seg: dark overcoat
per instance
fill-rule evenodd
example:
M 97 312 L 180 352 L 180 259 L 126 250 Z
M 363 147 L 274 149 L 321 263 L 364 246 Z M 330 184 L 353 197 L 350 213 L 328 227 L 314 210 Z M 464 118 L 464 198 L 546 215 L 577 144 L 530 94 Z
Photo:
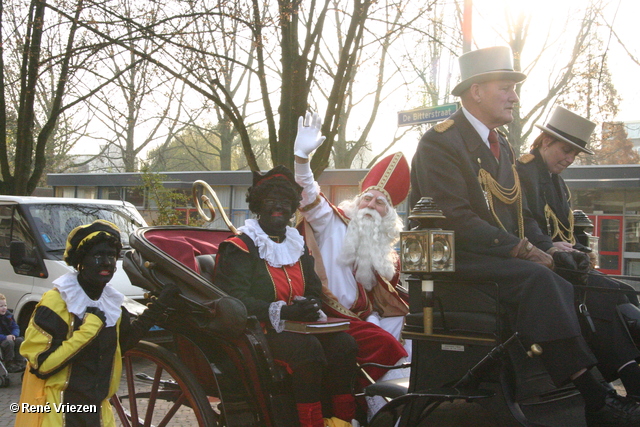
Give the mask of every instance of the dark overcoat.
M 555 213 L 560 222 L 566 227 L 569 227 L 569 215 L 572 214 L 569 202 L 570 193 L 562 177 L 557 174 L 550 174 L 537 148 L 531 152 L 533 159 L 528 155 L 518 160 L 517 165 L 517 169 L 523 189 L 531 214 L 538 224 L 540 229 L 547 235 L 552 235 L 554 231 L 547 222 L 545 215 L 545 206 L 548 204 Z
M 543 362 L 557 385 L 566 382 L 572 374 L 583 368 L 593 366 L 597 361 L 582 336 L 574 305 L 573 286 L 544 266 L 532 262 L 511 257 L 510 253 L 520 240 L 517 235 L 518 223 L 516 206 L 495 201 L 495 210 L 505 229 L 500 227 L 493 217 L 478 179 L 479 169 L 484 168 L 502 187 L 511 188 L 517 179 L 513 169 L 514 159 L 513 151 L 504 137 L 500 136 L 500 161 L 499 163 L 460 109 L 451 119 L 430 129 L 421 139 L 412 162 L 411 177 L 411 205 L 424 196 L 432 197 L 447 218 L 438 225 L 456 232 L 456 276 L 462 279 L 495 281 L 499 285 L 501 302 L 510 314 L 512 328 L 519 332 L 525 344 L 537 343 L 543 346 Z M 542 233 L 524 205 L 524 235 L 543 252 L 553 246 L 550 238 Z
M 640 354 L 624 325 L 620 320 L 616 306 L 630 301 L 626 294 L 596 292 L 591 291 L 583 293 L 578 297 L 583 300 L 594 323 L 595 333 L 588 330 L 583 331 L 599 362 L 599 368 L 606 380 L 613 381 L 618 377 L 617 369 L 630 360 L 640 360 Z M 553 224 L 547 221 L 545 213 L 545 206 L 549 206 L 566 229 L 570 226 L 569 218 L 572 213 L 569 200 L 570 194 L 566 184 L 560 175 L 550 173 L 538 149 L 533 149 L 531 153 L 520 158 L 517 163 L 517 169 L 527 203 L 534 218 L 542 231 L 549 235 L 554 234 Z M 593 271 L 587 278 L 587 286 L 602 287 L 613 289 L 631 289 L 628 285 Z M 560 235 L 553 240 L 561 241 Z M 583 329 L 590 325 L 583 323 Z M 631 299 L 637 303 L 637 297 Z

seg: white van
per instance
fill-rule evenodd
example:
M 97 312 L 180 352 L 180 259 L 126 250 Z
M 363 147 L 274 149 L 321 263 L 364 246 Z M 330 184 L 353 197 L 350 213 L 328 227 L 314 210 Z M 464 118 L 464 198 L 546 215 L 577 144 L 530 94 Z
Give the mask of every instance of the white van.
M 129 248 L 129 236 L 135 229 L 147 225 L 134 206 L 128 202 L 109 200 L 88 199 L 0 196 L 0 292 L 6 296 L 8 305 L 12 311 L 23 335 L 35 305 L 40 301 L 43 293 L 52 288 L 52 281 L 73 269 L 64 263 L 63 258 L 67 236 L 72 229 L 79 225 L 91 223 L 96 219 L 104 219 L 114 223 L 119 227 L 124 250 Z M 139 301 L 144 299 L 144 290 L 131 284 L 119 260 L 117 270 L 110 284 L 128 297 Z

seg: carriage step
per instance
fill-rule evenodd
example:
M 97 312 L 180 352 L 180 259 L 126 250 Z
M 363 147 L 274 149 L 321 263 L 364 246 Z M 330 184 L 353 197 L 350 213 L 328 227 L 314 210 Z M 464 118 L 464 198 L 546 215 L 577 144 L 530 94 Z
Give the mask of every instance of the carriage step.
M 159 385 L 164 389 L 181 389 L 178 383 L 172 380 L 159 380 Z M 150 383 L 154 383 L 154 378 L 149 375 L 145 373 L 140 372 L 135 374 L 135 377 L 139 380 Z
M 417 397 L 428 397 L 439 401 L 443 401 L 465 400 L 469 402 L 481 399 L 490 398 L 494 396 L 495 392 L 490 390 L 482 389 L 448 388 L 435 388 L 422 391 L 416 391 L 410 394 Z M 409 378 L 401 378 L 390 380 L 377 382 L 366 387 L 363 393 L 367 396 L 380 396 L 394 399 L 408 394 Z
M 365 388 L 364 393 L 367 396 L 380 396 L 393 399 L 401 396 L 407 394 L 409 385 L 409 377 L 405 378 L 401 378 L 383 381 L 379 381 L 370 385 Z
M 435 388 L 433 389 L 429 389 L 422 391 L 417 391 L 411 394 L 416 396 L 425 397 L 440 401 L 445 401 L 464 400 L 468 402 L 472 402 L 476 400 L 484 399 L 493 397 L 496 393 L 492 390 L 480 389 L 449 388 Z

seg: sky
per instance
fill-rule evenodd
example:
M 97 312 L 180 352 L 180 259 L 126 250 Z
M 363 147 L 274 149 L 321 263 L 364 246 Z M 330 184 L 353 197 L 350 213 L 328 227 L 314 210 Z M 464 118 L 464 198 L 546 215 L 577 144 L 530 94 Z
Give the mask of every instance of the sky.
M 554 40 L 554 48 L 560 50 L 572 45 L 575 31 L 571 32 L 571 27 L 581 15 L 580 10 L 588 0 L 473 0 L 473 49 L 506 44 L 500 33 L 505 21 L 505 12 L 515 13 L 520 11 L 532 15 L 532 21 L 523 59 L 523 65 L 527 63 L 526 53 L 537 53 L 537 46 L 549 32 Z M 640 70 L 640 65 L 634 63 L 624 51 L 616 39 L 607 32 L 603 36 L 609 57 L 609 64 L 615 86 L 622 98 L 617 120 L 626 121 L 640 120 L 640 85 L 637 80 Z M 424 127 L 404 128 L 397 129 L 397 112 L 405 110 L 410 110 L 421 106 L 408 103 L 403 97 L 386 99 L 381 106 L 374 128 L 370 135 L 372 155 L 377 155 L 390 143 L 397 132 L 409 131 L 389 152 L 403 151 L 409 160 L 412 158 Z M 614 25 L 616 31 L 633 55 L 640 59 L 640 43 L 637 33 L 638 18 L 640 14 L 640 0 L 602 0 L 606 5 L 604 12 L 605 19 Z M 544 89 L 544 73 L 540 73 L 546 66 L 551 70 L 555 65 L 553 60 L 564 57 L 561 52 L 557 56 L 546 55 L 554 59 L 549 63 L 538 65 L 536 72 L 538 77 L 542 74 L 542 83 L 534 81 L 533 74 L 524 86 L 521 102 L 526 112 L 528 103 L 537 100 L 534 92 Z M 96 152 L 95 147 L 82 146 L 75 149 L 78 154 Z M 454 58 L 453 81 L 458 79 L 457 62 Z M 359 132 L 356 125 L 351 132 Z M 558 59 L 558 64 L 564 62 Z
M 524 52 L 523 65 L 527 62 L 527 52 L 537 53 L 536 47 L 549 32 L 555 41 L 555 48 L 562 50 L 562 46 L 569 46 L 574 42 L 573 38 L 575 31 L 571 32 L 571 25 L 581 16 L 579 12 L 587 0 L 473 0 L 473 16 L 472 21 L 473 49 L 508 44 L 499 33 L 505 22 L 505 11 L 517 12 L 521 11 L 532 16 L 530 34 Z M 640 74 L 640 65 L 634 63 L 615 38 L 607 31 L 602 34 L 609 57 L 609 66 L 615 87 L 621 97 L 620 110 L 616 120 L 625 121 L 640 121 L 640 85 L 636 77 Z M 640 59 L 640 40 L 637 34 L 638 17 L 640 16 L 640 2 L 636 0 L 605 0 L 604 16 L 607 22 L 612 23 L 618 36 L 623 40 L 633 55 Z M 371 142 L 374 155 L 384 148 L 393 136 L 393 131 L 397 125 L 397 111 L 414 109 L 418 105 L 388 105 L 396 108 L 396 113 L 383 109 L 379 117 L 379 131 L 373 133 L 379 139 Z M 403 151 L 409 160 L 413 157 L 420 136 L 416 130 L 403 138 L 392 151 Z M 544 84 L 530 79 L 524 87 L 521 101 L 523 109 L 527 110 L 527 101 L 536 99 L 535 92 L 544 89 Z M 550 64 L 538 64 L 536 73 L 545 67 L 553 68 L 555 57 Z M 458 71 L 456 63 L 453 79 L 458 79 Z
M 501 39 L 495 35 L 495 28 L 500 28 L 504 14 L 493 11 L 510 8 L 533 15 L 532 36 L 538 32 L 540 39 L 548 33 L 548 27 L 560 34 L 566 29 L 565 17 L 571 15 L 578 17 L 578 10 L 588 1 L 584 0 L 474 0 L 474 36 L 481 48 L 499 43 Z M 613 36 L 603 28 L 603 37 L 609 56 L 609 66 L 612 73 L 615 85 L 622 97 L 618 120 L 640 120 L 640 87 L 634 79 L 640 72 L 640 66 L 634 63 Z M 604 17 L 607 22 L 612 23 L 616 31 L 637 58 L 640 54 L 640 44 L 638 40 L 637 25 L 640 12 L 640 3 L 636 0 L 604 0 Z

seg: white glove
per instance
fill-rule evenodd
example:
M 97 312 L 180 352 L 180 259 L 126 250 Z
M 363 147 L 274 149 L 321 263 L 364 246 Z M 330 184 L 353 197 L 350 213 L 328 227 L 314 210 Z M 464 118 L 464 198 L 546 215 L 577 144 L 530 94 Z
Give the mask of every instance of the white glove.
M 326 137 L 321 135 L 322 118 L 316 113 L 307 112 L 306 117 L 300 116 L 298 120 L 298 130 L 294 145 L 294 155 L 308 160 L 309 155 L 323 143 Z

